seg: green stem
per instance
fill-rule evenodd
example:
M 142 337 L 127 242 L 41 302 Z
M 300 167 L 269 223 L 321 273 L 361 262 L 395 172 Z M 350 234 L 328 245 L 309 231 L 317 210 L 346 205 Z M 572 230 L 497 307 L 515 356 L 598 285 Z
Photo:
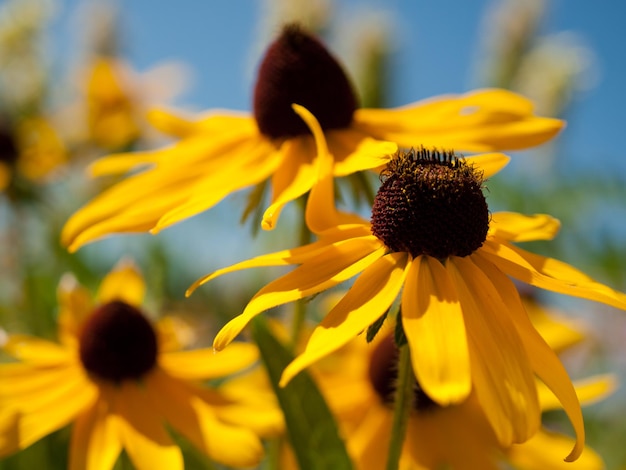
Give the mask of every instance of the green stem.
M 394 397 L 394 409 L 392 426 L 389 449 L 387 460 L 386 470 L 397 470 L 399 466 L 405 435 L 413 399 L 413 374 L 411 366 L 409 346 L 406 344 L 399 348 L 397 386 Z

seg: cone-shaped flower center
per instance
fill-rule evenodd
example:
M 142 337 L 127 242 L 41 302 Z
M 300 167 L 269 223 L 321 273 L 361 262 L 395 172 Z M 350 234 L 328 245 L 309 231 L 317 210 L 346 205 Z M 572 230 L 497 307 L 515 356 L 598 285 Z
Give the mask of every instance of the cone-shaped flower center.
M 351 85 L 341 66 L 319 41 L 305 32 L 298 25 L 288 25 L 283 29 L 282 33 L 269 47 L 261 63 L 254 92 L 254 116 L 261 133 L 273 139 L 283 139 L 311 133 L 301 118 L 293 112 L 291 105 L 295 103 L 303 106 L 315 115 L 324 130 L 345 128 L 350 125 L 354 111 L 357 107 L 357 101 Z
M 117 382 L 127 379 L 139 379 L 156 365 L 158 350 L 156 333 L 147 318 L 136 308 L 121 301 L 114 301 L 101 306 L 88 318 L 83 326 L 80 336 L 80 358 L 86 370 L 92 374 L 102 379 Z
M 393 404 L 394 395 L 397 379 L 397 367 L 399 352 L 391 334 L 379 343 L 371 354 L 369 366 L 369 376 L 371 384 L 384 404 L 389 405 Z M 438 405 L 425 394 L 417 381 L 414 381 L 413 409 L 421 412 L 435 409 Z
M 482 246 L 487 234 L 489 223 L 489 212 L 482 190 L 482 175 L 464 160 L 449 152 L 422 149 L 396 153 L 381 175 L 383 182 L 375 198 L 372 213 L 372 232 L 393 252 L 407 251 L 414 257 L 426 255 L 441 259 L 451 256 L 467 256 Z

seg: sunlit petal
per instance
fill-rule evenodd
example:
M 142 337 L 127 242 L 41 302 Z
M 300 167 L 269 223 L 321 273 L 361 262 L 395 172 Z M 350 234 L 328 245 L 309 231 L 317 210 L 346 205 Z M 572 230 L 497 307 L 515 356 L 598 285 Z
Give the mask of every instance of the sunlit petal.
M 48 364 L 48 365 L 68 363 L 72 358 L 72 352 L 65 348 L 53 342 L 25 335 L 10 335 L 4 343 L 0 344 L 2 350 L 13 357 L 22 361 L 30 362 L 31 361 L 40 364 Z
M 334 175 L 338 177 L 349 175 L 360 171 L 369 170 L 381 167 L 387 163 L 392 155 L 397 151 L 398 147 L 396 143 L 382 140 L 375 139 L 364 133 L 354 129 L 349 128 L 336 131 L 331 130 L 326 132 L 326 135 L 331 154 L 335 157 Z
M 491 220 L 489 226 L 489 236 L 494 237 L 513 242 L 520 242 L 540 240 L 550 240 L 554 238 L 560 229 L 560 222 L 556 219 L 548 215 L 544 214 L 525 215 L 512 212 L 496 212 L 491 214 Z
M 466 161 L 472 165 L 477 170 L 482 171 L 482 178 L 485 180 L 495 175 L 509 163 L 510 157 L 501 153 L 488 153 L 486 154 L 475 155 L 467 158 Z
M 452 257 L 447 264 L 448 270 L 456 285 L 462 303 L 469 343 L 473 379 L 477 397 L 500 442 L 506 446 L 516 442 L 524 442 L 539 429 L 540 413 L 533 372 L 523 344 L 513 322 L 509 317 L 507 306 L 500 298 L 489 278 L 474 264 L 468 258 Z
M 359 276 L 348 292 L 326 316 L 316 328 L 308 341 L 305 351 L 289 364 L 282 374 L 280 385 L 284 386 L 298 373 L 321 358 L 337 350 L 354 338 L 383 314 L 390 306 L 396 298 L 404 281 L 407 263 L 407 255 L 403 253 L 391 253 L 377 259 Z
M 59 312 L 57 321 L 58 325 L 58 334 L 60 342 L 66 347 L 76 348 L 79 332 L 83 321 L 93 310 L 93 303 L 92 296 L 89 290 L 80 285 L 74 276 L 70 274 L 64 274 L 59 283 L 57 290 L 57 296 Z
M 425 255 L 416 259 L 409 267 L 402 297 L 402 323 L 411 351 L 411 360 L 415 374 L 420 386 L 429 397 L 442 406 L 460 402 L 467 398 L 471 390 L 471 379 L 470 362 L 463 313 L 454 284 L 441 263 L 435 259 Z
M 483 246 L 479 251 L 480 256 L 486 258 L 506 274 L 526 283 L 548 290 L 604 303 L 623 310 L 626 309 L 626 295 L 595 281 L 585 274 L 571 266 L 558 260 L 531 253 L 505 242 L 486 240 Z
M 507 276 L 499 271 L 493 264 L 481 257 L 479 253 L 472 255 L 472 259 L 480 269 L 491 281 L 495 287 L 496 293 L 502 303 L 506 302 L 507 307 L 504 311 L 508 313 L 523 341 L 527 356 L 535 373 L 550 389 L 559 400 L 565 410 L 577 436 L 576 444 L 567 457 L 568 461 L 576 459 L 584 447 L 585 432 L 582 414 L 578 398 L 567 372 L 558 357 L 537 331 L 530 321 L 524 309 L 516 289 L 514 285 Z
M 208 134 L 207 138 L 212 134 L 218 134 L 236 129 L 241 133 L 252 135 L 254 133 L 258 132 L 254 119 L 247 114 L 220 110 L 215 110 L 208 114 L 195 119 L 190 119 L 174 114 L 168 110 L 158 109 L 153 109 L 147 115 L 148 119 L 153 126 L 162 132 L 181 139 L 196 134 Z
M 294 270 L 263 287 L 250 301 L 243 312 L 225 325 L 216 336 L 213 345 L 215 349 L 221 350 L 235 338 L 253 317 L 264 311 L 277 306 L 313 295 L 336 285 L 351 278 L 368 267 L 384 254 L 385 248 L 374 236 L 357 239 L 350 239 L 336 243 L 314 258 L 306 262 Z
M 421 145 L 428 147 L 450 148 L 461 151 L 485 151 L 522 149 L 538 145 L 551 139 L 563 128 L 564 124 L 561 120 L 540 117 L 533 115 L 533 105 L 529 100 L 506 90 L 487 89 L 476 91 L 462 95 L 447 95 L 437 97 L 392 110 L 376 109 L 360 109 L 355 112 L 353 127 L 375 137 L 395 142 L 402 147 L 412 147 Z

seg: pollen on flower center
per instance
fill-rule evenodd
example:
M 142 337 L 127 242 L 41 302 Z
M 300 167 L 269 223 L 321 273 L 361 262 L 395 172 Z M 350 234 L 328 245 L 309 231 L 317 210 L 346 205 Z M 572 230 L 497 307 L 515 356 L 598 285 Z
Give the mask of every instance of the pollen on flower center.
M 349 80 L 338 62 L 318 40 L 304 31 L 297 25 L 292 24 L 285 27 L 280 35 L 269 47 L 260 65 L 254 92 L 253 108 L 256 121 L 261 133 L 273 139 L 283 139 L 311 133 L 301 118 L 295 114 L 291 107 L 294 103 L 305 107 L 315 116 L 324 130 L 345 128 L 350 125 L 354 111 L 357 107 L 357 100 Z
M 406 251 L 414 257 L 426 255 L 441 259 L 451 256 L 467 256 L 482 246 L 487 234 L 489 223 L 489 212 L 482 188 L 482 175 L 470 165 L 450 152 L 422 149 L 396 153 L 381 175 L 383 182 L 375 198 L 372 211 L 371 230 L 389 249 L 395 252 Z
M 370 356 L 369 369 L 369 376 L 371 384 L 383 403 L 392 407 L 397 379 L 397 365 L 399 352 L 391 334 L 382 340 L 376 347 Z M 427 396 L 424 392 L 417 381 L 415 379 L 413 388 L 414 392 L 413 397 L 413 409 L 420 412 L 434 410 L 438 405 Z
M 83 326 L 80 336 L 80 358 L 83 365 L 88 372 L 99 378 L 115 382 L 127 379 L 139 379 L 156 365 L 158 350 L 156 333 L 147 318 L 136 308 L 122 301 L 114 301 L 103 305 L 90 315 Z

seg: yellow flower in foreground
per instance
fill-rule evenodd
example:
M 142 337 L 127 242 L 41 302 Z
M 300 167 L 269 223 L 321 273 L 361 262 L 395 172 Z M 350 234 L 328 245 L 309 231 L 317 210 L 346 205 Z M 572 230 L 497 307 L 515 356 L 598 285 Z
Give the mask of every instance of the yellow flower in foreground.
M 578 442 L 568 459 L 575 459 L 583 449 L 584 431 L 580 407 L 570 379 L 557 356 L 532 326 L 511 278 L 545 289 L 601 302 L 626 310 L 626 296 L 596 282 L 566 263 L 525 251 L 511 243 L 552 238 L 558 232 L 559 222 L 547 215 L 529 216 L 507 212 L 489 214 L 481 182 L 494 174 L 509 161 L 503 154 L 488 154 L 462 159 L 447 153 L 424 150 L 396 154 L 389 162 L 374 203 L 371 223 L 351 214 L 337 212 L 334 206 L 332 164 L 321 128 L 313 116 L 302 107 L 294 107 L 308 123 L 318 143 L 320 180 L 311 192 L 306 213 L 307 225 L 319 240 L 305 246 L 260 256 L 214 272 L 197 281 L 188 291 L 223 274 L 252 267 L 298 265 L 296 269 L 263 287 L 250 301 L 243 312 L 224 326 L 215 339 L 214 347 L 221 351 L 236 337 L 253 317 L 268 309 L 320 293 L 361 273 L 348 292 L 315 329 L 304 351 L 283 371 L 283 385 L 304 368 L 342 347 L 387 313 L 400 296 L 401 323 L 409 344 L 413 369 L 424 393 L 441 406 L 463 402 L 474 393 L 502 445 L 526 441 L 537 431 L 540 416 L 534 377 L 538 376 L 560 399 L 576 431 Z
M 602 459 L 587 446 L 577 462 L 564 462 L 563 457 L 573 445 L 573 439 L 542 428 L 524 444 L 517 444 L 509 447 L 500 445 L 473 392 L 464 402 L 445 407 L 435 404 L 415 382 L 413 404 L 403 447 L 400 468 L 404 470 L 431 470 L 443 468 L 458 470 L 485 470 L 501 468 L 500 464 L 507 462 L 510 468 L 545 470 L 570 469 L 599 470 L 604 468 Z M 390 335 L 382 333 L 369 345 L 363 337 L 359 337 L 312 368 L 312 372 L 340 426 L 356 470 L 377 470 L 385 467 L 392 425 L 393 405 L 393 394 L 396 382 L 397 349 Z M 615 379 L 611 376 L 597 376 L 575 383 L 576 392 L 583 403 L 590 403 L 605 396 L 615 388 Z M 541 411 L 557 409 L 559 405 L 550 391 L 537 380 Z M 550 327 L 565 328 L 553 336 L 562 346 L 572 340 L 568 326 L 555 323 Z M 578 339 L 578 331 L 573 336 Z
M 9 336 L 2 349 L 15 358 L 19 362 L 0 364 L 0 457 L 16 452 L 73 421 L 70 449 L 70 469 L 110 470 L 124 448 L 137 469 L 183 469 L 182 453 L 166 431 L 166 423 L 214 460 L 235 467 L 256 465 L 264 453 L 256 432 L 266 434 L 279 431 L 282 423 L 278 410 L 269 406 L 259 407 L 256 401 L 246 401 L 246 395 L 233 388 L 214 388 L 200 385 L 200 381 L 224 377 L 247 367 L 257 360 L 257 351 L 252 344 L 236 344 L 234 350 L 223 357 L 215 355 L 211 349 L 181 351 L 169 350 L 174 341 L 155 329 L 139 309 L 145 288 L 142 278 L 132 266 L 124 263 L 104 278 L 94 306 L 88 293 L 69 278 L 60 284 L 59 344 L 26 336 Z M 242 383 L 248 393 L 249 387 Z
M 454 148 L 465 151 L 485 151 L 528 148 L 549 140 L 563 127 L 562 121 L 534 116 L 532 104 L 525 98 L 504 90 L 481 90 L 463 95 L 442 96 L 395 109 L 358 109 L 357 99 L 349 82 L 340 65 L 316 39 L 294 26 L 288 26 L 269 48 L 260 66 L 255 89 L 253 115 L 213 112 L 193 122 L 164 112 L 155 112 L 150 116 L 154 126 L 179 140 L 173 145 L 156 151 L 113 155 L 96 162 L 90 169 L 95 176 L 125 172 L 143 167 L 144 171 L 130 176 L 98 196 L 71 217 L 62 231 L 62 242 L 72 251 L 89 242 L 114 233 L 150 231 L 154 233 L 212 207 L 226 196 L 238 190 L 271 181 L 271 203 L 263 217 L 263 228 L 273 229 L 284 205 L 309 191 L 317 179 L 314 162 L 316 154 L 314 141 L 305 123 L 292 111 L 291 104 L 296 103 L 310 110 L 320 122 L 334 159 L 333 174 L 338 177 L 378 167 L 383 163 L 381 156 L 395 152 L 398 146 L 424 145 Z

